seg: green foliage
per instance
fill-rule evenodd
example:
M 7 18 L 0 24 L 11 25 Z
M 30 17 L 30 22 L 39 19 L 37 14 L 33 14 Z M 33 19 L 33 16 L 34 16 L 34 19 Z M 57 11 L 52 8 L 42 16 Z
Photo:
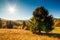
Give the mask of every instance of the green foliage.
M 8 29 L 13 28 L 13 25 L 11 21 L 7 21 L 7 28 L 10 28 Z
M 33 18 L 29 21 L 30 23 L 30 31 L 33 31 L 31 32 L 36 33 L 37 29 L 37 25 L 38 25 L 36 22 L 35 18 Z
M 33 12 L 33 16 L 30 21 L 31 30 L 35 31 L 36 32 L 41 33 L 41 31 L 49 32 L 50 31 L 54 28 L 52 27 L 53 23 L 53 17 L 50 15 L 48 15 L 48 11 L 43 7 L 39 7 Z

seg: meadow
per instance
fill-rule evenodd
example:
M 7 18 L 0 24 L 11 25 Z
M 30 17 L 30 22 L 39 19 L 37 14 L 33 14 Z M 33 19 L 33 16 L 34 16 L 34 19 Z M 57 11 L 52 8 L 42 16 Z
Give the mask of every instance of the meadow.
M 31 32 L 27 30 L 19 29 L 0 29 L 0 40 L 60 40 L 60 38 L 51 36 L 45 35 L 38 35 L 34 34 Z

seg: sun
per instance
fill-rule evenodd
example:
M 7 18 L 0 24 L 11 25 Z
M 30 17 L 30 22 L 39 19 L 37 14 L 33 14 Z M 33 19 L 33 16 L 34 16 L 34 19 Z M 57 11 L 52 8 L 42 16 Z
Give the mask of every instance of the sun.
M 16 8 L 13 6 L 8 6 L 7 11 L 11 14 L 15 13 L 16 12 Z
M 9 7 L 8 11 L 12 13 L 16 12 L 15 11 L 15 8 L 13 7 Z

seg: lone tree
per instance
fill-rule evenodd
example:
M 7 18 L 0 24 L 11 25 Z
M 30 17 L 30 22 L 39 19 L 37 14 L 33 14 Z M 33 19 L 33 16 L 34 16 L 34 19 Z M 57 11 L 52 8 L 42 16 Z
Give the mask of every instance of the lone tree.
M 30 23 L 31 27 L 30 25 L 30 30 L 34 33 L 41 33 L 41 31 L 45 31 L 46 33 L 50 32 L 53 28 L 52 25 L 53 27 L 53 19 L 52 15 L 47 15 L 50 13 L 43 7 L 38 7 L 33 13 L 33 17 L 31 18 Z

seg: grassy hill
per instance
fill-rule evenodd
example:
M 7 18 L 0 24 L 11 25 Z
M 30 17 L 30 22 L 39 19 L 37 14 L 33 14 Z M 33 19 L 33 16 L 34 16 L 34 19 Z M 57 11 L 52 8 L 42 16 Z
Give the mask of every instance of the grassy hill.
M 50 32 L 55 33 L 56 33 L 60 34 L 60 19 L 56 19 L 55 21 L 54 19 L 54 26 L 53 24 L 54 29 Z
M 32 32 L 25 30 L 20 29 L 22 30 L 19 29 L 0 29 L 0 40 L 59 40 L 60 38 L 55 37 L 51 36 L 50 37 L 45 35 L 37 35 L 32 33 Z
M 23 26 L 23 21 L 25 20 L 5 20 L 2 19 L 2 26 L 3 24 L 2 28 L 7 28 L 6 24 L 7 26 L 6 22 L 7 23 L 7 21 L 9 22 L 10 21 L 11 21 L 12 25 L 13 23 L 13 28 L 17 28 L 15 29 L 20 28 Z M 60 19 L 54 19 L 53 23 L 54 22 L 53 28 L 54 26 L 54 29 L 50 32 L 54 33 L 56 33 L 60 34 Z M 26 25 L 26 27 L 29 26 L 26 20 L 25 19 Z
M 21 26 L 19 25 L 24 23 L 22 22 L 25 21 L 27 23 L 28 20 L 9 20 L 1 19 L 2 20 L 2 24 L 6 26 L 7 20 L 8 22 L 11 21 L 12 24 L 18 26 L 16 25 Z M 53 20 L 54 24 L 53 26 L 56 27 L 60 27 L 60 19 L 56 19 L 56 18 Z M 28 25 L 29 24 L 27 24 L 27 25 Z
M 60 19 L 56 19 L 58 20 L 54 20 L 54 27 L 60 27 Z

